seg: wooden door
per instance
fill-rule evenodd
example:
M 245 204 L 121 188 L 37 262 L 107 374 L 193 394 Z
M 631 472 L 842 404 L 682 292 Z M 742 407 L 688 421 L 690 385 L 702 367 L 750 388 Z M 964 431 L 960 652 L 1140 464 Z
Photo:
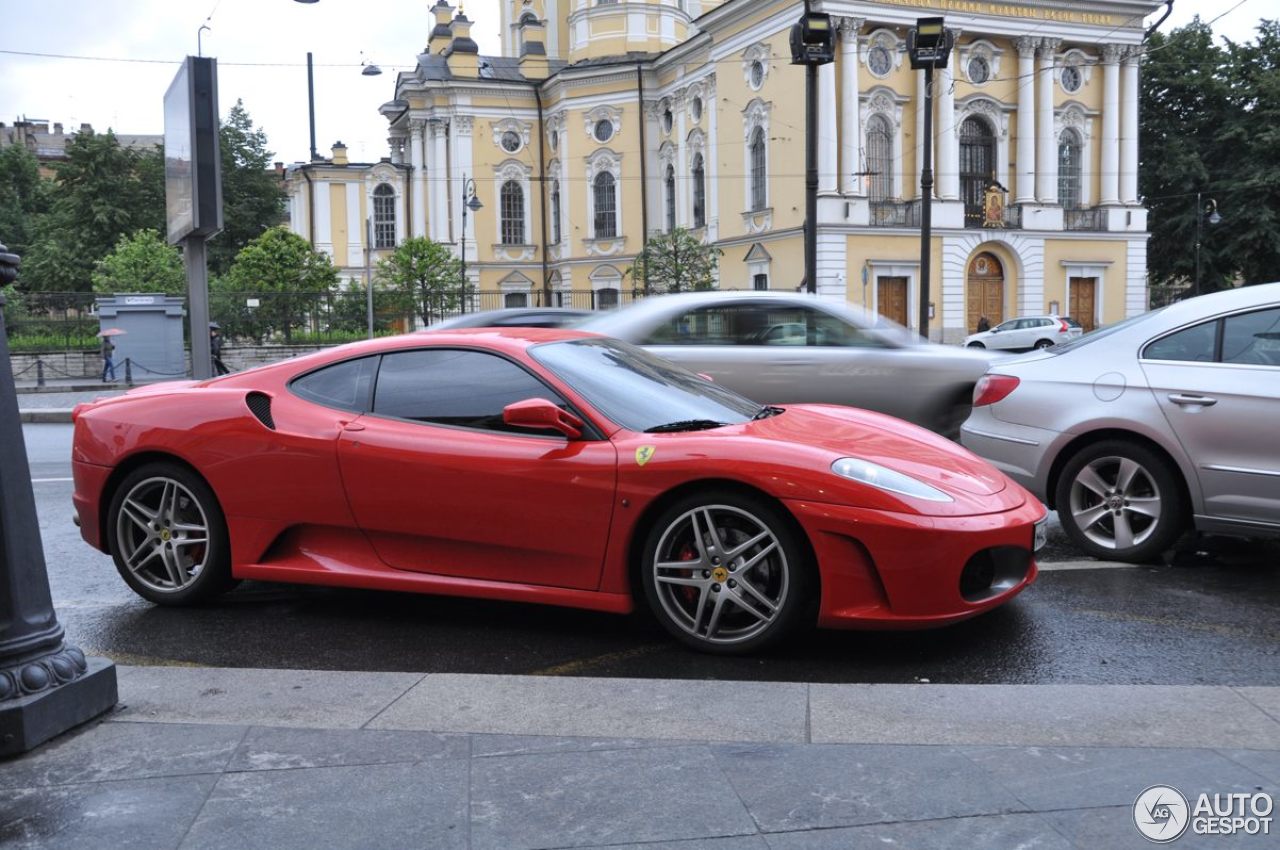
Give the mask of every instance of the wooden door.
M 976 256 L 970 264 L 966 283 L 967 317 L 968 334 L 976 333 L 980 317 L 985 316 L 991 328 L 1004 321 L 1004 281 L 1003 268 L 998 259 L 992 254 L 984 252 Z
M 907 326 L 908 322 L 908 279 L 904 277 L 882 277 L 877 277 L 877 308 L 879 314 L 903 326 Z
M 1095 302 L 1097 278 L 1071 277 L 1069 283 L 1070 291 L 1068 316 L 1078 322 L 1086 333 L 1095 329 L 1096 306 Z

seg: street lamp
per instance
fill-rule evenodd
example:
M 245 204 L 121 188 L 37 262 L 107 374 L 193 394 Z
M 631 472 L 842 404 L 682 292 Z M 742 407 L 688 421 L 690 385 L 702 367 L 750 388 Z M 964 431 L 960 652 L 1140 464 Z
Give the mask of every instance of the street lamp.
M 834 62 L 834 43 L 829 14 L 811 12 L 810 0 L 806 0 L 802 19 L 791 28 L 790 43 L 793 65 L 804 65 L 806 73 L 806 209 L 804 241 L 805 245 L 805 287 L 810 294 L 817 291 L 816 245 L 818 176 L 817 153 L 817 68 Z
M 928 340 L 931 245 L 931 223 L 933 179 L 932 160 L 933 116 L 933 69 L 946 67 L 954 41 L 954 33 L 945 28 L 943 17 L 918 18 L 916 27 L 907 33 L 907 50 L 913 70 L 923 69 L 925 74 L 925 90 L 922 164 L 921 175 L 921 280 L 919 288 L 919 334 Z
M 467 313 L 466 299 L 467 291 L 466 255 L 467 214 L 469 210 L 476 213 L 484 206 L 476 194 L 476 185 L 474 179 L 464 177 L 462 183 L 463 187 L 462 202 L 462 230 L 460 238 L 461 244 L 460 256 L 461 260 L 461 298 L 460 313 Z
M 1196 196 L 1196 229 L 1195 252 L 1195 276 L 1193 290 L 1193 297 L 1200 295 L 1201 277 L 1201 249 L 1203 225 L 1206 217 L 1211 225 L 1217 225 L 1222 220 L 1218 212 L 1216 200 L 1211 198 L 1202 200 L 1202 193 L 1198 192 Z

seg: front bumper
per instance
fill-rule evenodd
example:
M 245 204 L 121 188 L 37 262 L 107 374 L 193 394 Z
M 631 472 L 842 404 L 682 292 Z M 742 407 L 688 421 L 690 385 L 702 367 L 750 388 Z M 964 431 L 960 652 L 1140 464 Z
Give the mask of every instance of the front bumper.
M 89 544 L 100 551 L 107 552 L 106 541 L 102 539 L 100 532 L 100 521 L 101 511 L 105 508 L 101 504 L 101 495 L 112 472 L 112 468 L 73 460 L 72 466 L 74 489 L 72 498 L 76 517 L 75 521 L 79 528 L 83 539 Z
M 976 616 L 1007 602 L 1036 580 L 1037 572 L 1033 551 L 1036 523 L 1047 515 L 1043 506 L 1029 497 L 1019 507 L 993 514 L 963 517 L 924 517 L 829 504 L 794 501 L 786 503 L 806 531 L 817 556 L 822 587 L 818 624 L 827 628 L 904 629 L 943 626 Z M 978 581 L 989 580 L 989 586 L 975 588 L 975 569 L 987 571 L 986 562 L 993 564 L 989 575 L 978 575 Z

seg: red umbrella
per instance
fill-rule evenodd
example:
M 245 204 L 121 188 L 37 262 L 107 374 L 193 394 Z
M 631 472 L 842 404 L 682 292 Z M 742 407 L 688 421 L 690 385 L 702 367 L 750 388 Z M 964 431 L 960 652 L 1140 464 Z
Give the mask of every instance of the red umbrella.
M 101 330 L 97 335 L 99 337 L 108 337 L 127 334 L 127 331 L 119 328 L 112 327 Z

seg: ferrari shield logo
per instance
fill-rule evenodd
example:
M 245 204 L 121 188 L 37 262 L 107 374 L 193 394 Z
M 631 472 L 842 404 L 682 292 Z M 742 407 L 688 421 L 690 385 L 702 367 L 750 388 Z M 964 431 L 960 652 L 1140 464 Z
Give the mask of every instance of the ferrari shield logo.
M 644 466 L 652 457 L 656 450 L 654 446 L 642 446 L 636 449 L 635 457 L 636 461 L 639 466 Z

